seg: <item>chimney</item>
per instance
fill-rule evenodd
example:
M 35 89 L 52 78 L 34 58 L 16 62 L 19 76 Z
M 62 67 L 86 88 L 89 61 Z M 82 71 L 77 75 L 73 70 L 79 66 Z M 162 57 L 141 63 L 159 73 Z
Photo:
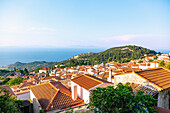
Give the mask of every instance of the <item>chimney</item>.
M 112 69 L 110 69 L 109 73 L 109 77 L 108 81 L 111 82 L 112 82 Z
M 77 86 L 74 86 L 72 92 L 72 99 L 75 101 L 77 98 Z

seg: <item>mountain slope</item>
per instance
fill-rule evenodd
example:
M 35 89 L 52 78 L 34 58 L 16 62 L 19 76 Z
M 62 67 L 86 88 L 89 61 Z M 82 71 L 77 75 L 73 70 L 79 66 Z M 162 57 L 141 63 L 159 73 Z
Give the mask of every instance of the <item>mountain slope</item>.
M 104 63 L 107 62 L 115 61 L 116 62 L 126 62 L 130 60 L 137 59 L 141 58 L 142 57 L 146 54 L 151 55 L 156 55 L 157 53 L 153 50 L 152 50 L 138 46 L 134 46 L 130 45 L 128 46 L 114 47 L 106 50 L 102 52 L 96 53 L 92 53 L 90 52 L 81 54 L 74 56 L 67 60 L 60 62 L 60 64 L 63 64 L 67 66 L 85 65 L 91 65 L 98 64 L 104 62 Z M 17 69 L 22 69 L 27 68 L 29 70 L 34 70 L 38 68 L 49 67 L 53 66 L 57 64 L 57 62 L 56 62 L 34 61 L 36 62 L 27 63 L 15 62 L 17 63 L 6 66 L 9 69 L 14 69 L 14 66 Z
M 79 65 L 86 64 L 93 65 L 98 63 L 114 61 L 117 62 L 125 62 L 129 60 L 138 59 L 144 56 L 145 54 L 150 55 L 156 55 L 157 53 L 153 50 L 152 50 L 138 46 L 134 46 L 130 45 L 128 46 L 114 47 L 106 50 L 102 52 L 96 53 L 77 55 L 76 57 L 72 57 L 71 61 L 70 59 L 62 62 L 63 64 L 70 65 L 70 64 L 73 65 Z
M 14 67 L 17 69 L 22 69 L 27 68 L 29 70 L 34 70 L 38 68 L 49 67 L 53 66 L 57 64 L 57 62 L 52 62 L 38 61 L 34 61 L 36 62 L 25 63 L 17 62 L 13 64 L 6 66 L 8 69 L 12 69 L 13 71 Z

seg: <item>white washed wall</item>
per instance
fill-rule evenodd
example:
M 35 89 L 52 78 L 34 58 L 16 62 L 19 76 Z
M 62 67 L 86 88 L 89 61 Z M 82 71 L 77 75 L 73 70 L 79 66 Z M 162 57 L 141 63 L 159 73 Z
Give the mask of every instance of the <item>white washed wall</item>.
M 33 102 L 33 98 L 36 98 L 32 91 L 30 89 L 30 98 Z
M 17 94 L 17 99 L 24 100 L 30 99 L 30 92 L 26 93 L 18 95 Z

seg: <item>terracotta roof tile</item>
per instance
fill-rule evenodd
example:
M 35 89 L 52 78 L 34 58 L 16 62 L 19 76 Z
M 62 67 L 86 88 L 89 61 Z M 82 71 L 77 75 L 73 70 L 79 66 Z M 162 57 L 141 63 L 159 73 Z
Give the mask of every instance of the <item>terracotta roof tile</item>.
M 31 82 L 24 82 L 26 83 L 21 83 L 20 88 L 29 87 L 33 85 L 36 85 Z
M 31 87 L 31 90 L 39 102 L 42 108 L 42 109 L 46 109 L 47 108 L 49 104 L 52 99 L 53 96 L 59 91 L 53 88 L 52 90 L 52 85 L 49 83 L 45 83 L 43 84 L 42 84 Z M 51 96 L 51 91 L 52 93 L 52 97 Z
M 137 94 L 137 91 L 142 90 L 144 91 L 144 94 L 148 94 L 154 96 L 158 93 L 158 91 L 152 87 L 151 88 L 144 86 L 143 86 L 140 84 L 128 83 L 129 86 L 132 87 L 134 93 Z
M 46 77 L 42 77 L 41 80 L 48 80 L 53 79 L 62 80 L 60 77 L 56 76 L 50 76 Z
M 38 69 L 41 70 L 48 70 L 48 68 L 41 68 L 43 69 Z
M 31 87 L 31 90 L 39 102 L 42 108 L 43 109 L 47 111 L 55 109 L 60 109 L 71 106 L 77 104 L 81 103 L 84 101 L 78 98 L 77 100 L 73 101 L 71 96 L 71 92 L 63 85 L 59 82 L 47 82 L 49 83 L 45 83 Z M 51 97 L 51 93 L 52 91 L 52 95 Z
M 168 109 L 163 108 L 154 106 L 154 107 L 156 111 L 156 113 L 170 113 L 170 110 Z
M 79 76 L 71 80 L 72 81 L 74 82 L 85 89 L 88 90 L 93 87 L 102 83 L 110 83 L 106 81 L 98 78 L 94 76 L 88 75 L 82 75 L 80 76 Z
M 10 94 L 13 94 L 11 95 L 16 96 L 12 89 L 11 90 L 10 86 L 4 86 L 0 87 L 1 88 L 3 88 L 10 92 Z
M 166 89 L 170 87 L 170 71 L 167 70 L 162 68 L 154 68 L 156 69 L 151 69 L 140 71 L 134 72 L 136 73 L 140 76 L 146 79 L 150 82 L 153 83 L 162 89 Z
M 53 107 L 54 108 L 49 108 L 49 110 L 57 109 L 61 109 L 70 107 L 74 105 L 79 104 L 83 102 L 82 100 L 78 99 L 74 101 L 72 100 L 74 99 L 70 98 L 72 97 L 66 94 L 61 92 L 62 91 L 59 91 L 56 96 L 52 103 Z

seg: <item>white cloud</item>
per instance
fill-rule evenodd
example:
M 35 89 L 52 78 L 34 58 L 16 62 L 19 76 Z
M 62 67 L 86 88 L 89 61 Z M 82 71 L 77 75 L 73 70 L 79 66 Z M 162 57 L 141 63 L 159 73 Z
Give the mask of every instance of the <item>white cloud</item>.
M 38 27 L 40 28 L 36 27 L 30 27 L 29 30 L 34 31 L 56 31 L 56 29 L 44 27 Z
M 136 38 L 144 38 L 151 37 L 152 38 L 153 37 L 158 38 L 165 37 L 163 38 L 168 37 L 170 37 L 170 36 L 166 35 L 162 35 L 152 34 L 126 34 L 128 35 L 124 35 L 109 37 L 101 39 L 106 42 L 115 41 L 122 41 L 127 42 L 131 41 Z

